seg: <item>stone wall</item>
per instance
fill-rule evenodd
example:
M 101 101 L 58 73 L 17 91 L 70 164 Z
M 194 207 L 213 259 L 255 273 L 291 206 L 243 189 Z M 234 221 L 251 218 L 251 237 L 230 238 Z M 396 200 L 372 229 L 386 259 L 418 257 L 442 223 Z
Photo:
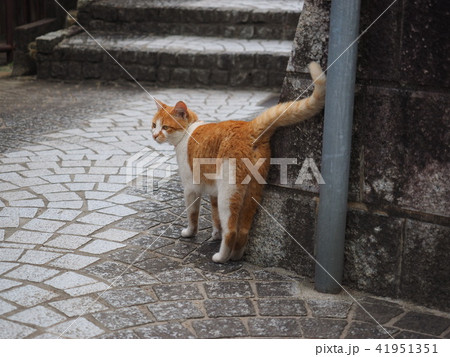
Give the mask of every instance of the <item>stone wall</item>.
M 423 0 L 403 1 L 399 0 L 361 37 L 358 50 L 357 87 L 355 95 L 355 104 L 346 237 L 344 283 L 348 286 L 380 295 L 405 299 L 446 310 L 450 310 L 450 189 L 447 181 L 450 176 L 449 65 L 445 54 L 450 52 L 446 34 L 448 9 L 439 0 Z M 275 216 L 292 236 L 285 232 L 262 209 L 256 217 L 247 257 L 251 262 L 285 267 L 312 277 L 314 266 L 307 254 L 292 238 L 296 240 L 313 255 L 318 202 L 318 185 L 311 181 L 300 185 L 279 185 L 277 168 L 273 167 L 263 203 L 264 207 Z M 306 1 L 299 23 L 281 95 L 281 101 L 294 100 L 310 82 L 305 66 L 312 60 L 318 60 L 325 68 L 330 1 Z M 320 163 L 323 116 L 318 116 L 295 127 L 280 129 L 272 139 L 272 157 L 297 157 L 301 163 L 307 156 Z M 391 0 L 370 1 L 362 0 L 360 32 L 367 28 L 390 4 Z M 288 182 L 294 182 L 300 168 L 290 167 Z

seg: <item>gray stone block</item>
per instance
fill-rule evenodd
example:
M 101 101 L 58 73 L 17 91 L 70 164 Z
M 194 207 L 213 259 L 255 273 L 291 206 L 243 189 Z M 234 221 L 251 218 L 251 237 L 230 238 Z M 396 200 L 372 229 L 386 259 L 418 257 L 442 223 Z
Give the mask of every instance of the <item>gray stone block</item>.
M 158 321 L 180 320 L 205 317 L 203 313 L 193 302 L 187 301 L 180 301 L 176 302 L 165 302 L 154 304 L 148 305 L 148 308 L 152 313 Z
M 307 276 L 313 276 L 314 263 L 310 256 L 300 247 L 302 246 L 313 256 L 313 242 L 315 222 L 316 201 L 310 197 L 305 197 L 291 190 L 282 189 L 268 184 L 264 191 L 264 198 L 261 204 L 264 209 L 260 208 L 256 215 L 250 235 L 249 242 L 245 259 L 255 264 L 266 266 L 278 266 L 293 270 Z M 267 210 L 273 218 L 268 215 Z
M 250 318 L 248 323 L 250 335 L 256 337 L 295 337 L 300 338 L 302 334 L 300 328 L 299 322 L 297 319 L 289 318 Z
M 236 318 L 219 318 L 219 319 L 196 321 L 192 322 L 192 325 L 197 334 L 198 338 L 225 338 L 244 337 L 249 335 L 244 325 L 240 319 Z
M 401 283 L 399 295 L 403 298 L 412 299 L 425 305 L 437 307 L 446 311 L 450 311 L 450 302 L 448 298 L 450 295 L 450 268 L 448 262 L 448 253 L 450 250 L 450 228 L 445 226 L 411 220 L 406 221 L 403 255 Z
M 307 312 L 304 301 L 296 299 L 260 299 L 258 302 L 258 307 L 260 315 L 267 316 L 306 316 Z
M 217 318 L 218 317 L 230 317 L 237 316 L 235 317 L 246 316 L 255 316 L 255 311 L 252 302 L 248 299 L 220 299 L 216 300 L 204 300 L 204 306 L 209 317 Z
M 362 211 L 351 211 L 348 213 L 346 234 L 345 251 L 344 282 L 349 285 L 365 291 L 368 291 L 387 296 L 391 296 L 397 290 L 399 283 L 399 265 L 401 254 L 401 242 L 404 222 L 403 219 L 378 215 Z
M 178 338 L 182 339 L 193 338 L 195 337 L 187 328 L 180 324 L 175 322 L 173 323 L 167 323 L 158 325 L 150 326 L 143 327 L 135 329 L 135 333 L 139 338 L 148 339 L 173 339 Z

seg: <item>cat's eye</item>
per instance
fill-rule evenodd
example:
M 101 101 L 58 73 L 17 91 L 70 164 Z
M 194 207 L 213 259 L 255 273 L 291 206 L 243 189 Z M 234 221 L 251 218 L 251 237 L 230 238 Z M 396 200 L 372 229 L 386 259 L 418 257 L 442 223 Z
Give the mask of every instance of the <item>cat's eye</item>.
M 152 128 L 156 128 L 156 123 L 152 123 Z
M 162 128 L 163 130 L 167 130 L 169 127 L 167 125 L 163 125 Z

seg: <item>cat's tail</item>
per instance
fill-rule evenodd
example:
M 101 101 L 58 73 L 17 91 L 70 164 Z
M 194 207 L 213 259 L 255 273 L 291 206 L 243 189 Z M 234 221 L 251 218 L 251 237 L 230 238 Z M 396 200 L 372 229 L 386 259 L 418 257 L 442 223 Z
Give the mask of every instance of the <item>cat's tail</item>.
M 315 115 L 321 111 L 325 102 L 326 77 L 319 64 L 315 62 L 311 62 L 308 67 L 315 86 L 311 96 L 301 100 L 281 103 L 268 109 L 250 122 L 253 129 L 253 133 L 255 137 L 255 142 L 259 141 L 264 138 L 269 138 L 275 131 L 279 127 L 293 125 L 309 118 Z

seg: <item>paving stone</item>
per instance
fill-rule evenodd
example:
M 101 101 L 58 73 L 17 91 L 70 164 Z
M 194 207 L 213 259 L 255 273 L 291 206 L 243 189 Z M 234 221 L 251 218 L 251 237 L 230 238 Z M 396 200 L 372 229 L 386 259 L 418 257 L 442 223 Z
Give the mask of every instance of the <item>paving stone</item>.
M 244 325 L 240 319 L 236 318 L 218 318 L 220 319 L 215 319 L 195 321 L 192 322 L 192 325 L 197 334 L 198 338 L 224 338 L 245 337 L 249 335 Z
M 89 214 L 78 219 L 77 220 L 77 221 L 90 224 L 102 225 L 104 226 L 116 221 L 121 218 L 119 217 L 95 212 L 90 214 Z
M 249 283 L 245 282 L 234 281 L 232 282 L 208 282 L 204 283 L 205 290 L 209 298 L 237 298 L 254 297 L 254 294 Z
M 140 288 L 136 287 L 117 289 L 109 290 L 101 294 L 101 298 L 109 304 L 114 307 L 126 307 L 128 306 L 146 304 L 155 301 L 146 291 Z
M 49 232 L 52 233 L 56 231 L 61 227 L 66 224 L 65 222 L 53 221 L 51 220 L 35 218 L 36 219 L 33 219 L 23 226 L 24 229 L 35 231 Z
M 53 183 L 51 184 L 42 185 L 38 186 L 33 186 L 29 188 L 33 190 L 33 191 L 39 194 L 53 193 L 57 192 L 61 192 L 68 191 L 65 187 L 58 183 Z M 70 182 L 70 177 L 69 180 Z
M 144 198 L 137 196 L 130 195 L 124 194 L 118 194 L 109 199 L 108 201 L 119 204 L 126 204 L 133 203 L 139 201 L 144 200 Z
M 397 329 L 385 327 L 386 330 L 379 326 L 378 325 L 364 322 L 352 322 L 349 328 L 345 337 L 347 339 L 353 338 L 360 339 L 385 339 L 390 338 L 389 334 L 394 335 Z
M 140 231 L 145 231 L 159 224 L 159 222 L 140 218 L 133 217 L 129 217 L 116 224 L 116 227 L 126 229 L 128 229 Z
M 123 217 L 131 215 L 136 213 L 138 212 L 134 210 L 122 205 L 114 205 L 114 206 L 106 208 L 104 208 L 98 211 L 101 213 L 109 214 L 118 216 Z
M 118 331 L 111 333 L 102 335 L 96 338 L 103 339 L 116 339 L 120 340 L 125 339 L 139 339 L 139 336 L 134 331 L 128 330 L 121 330 L 123 331 Z
M 119 287 L 126 287 L 139 286 L 152 285 L 158 283 L 156 279 L 149 275 L 145 273 L 140 271 L 132 272 L 131 273 L 127 271 L 127 272 L 116 279 L 114 279 L 114 286 Z
M 400 328 L 433 335 L 437 336 L 441 334 L 445 331 L 450 327 L 450 319 L 445 317 L 437 316 L 429 314 L 417 312 L 409 312 L 393 325 Z
M 21 283 L 8 279 L 6 279 L 0 278 L 0 291 L 6 290 L 11 288 L 12 287 L 16 286 L 21 285 Z
M 0 262 L 0 275 L 5 273 L 11 270 L 15 267 L 19 265 L 20 264 L 14 263 Z
M 281 297 L 294 296 L 298 296 L 300 292 L 299 289 L 298 283 L 294 282 L 260 282 L 256 284 L 256 288 L 257 292 L 260 297 Z
M 90 174 L 76 174 L 74 178 L 74 182 L 96 183 L 100 183 L 104 182 L 105 177 L 104 175 Z
M 258 306 L 260 315 L 267 316 L 306 316 L 307 312 L 304 301 L 296 299 L 262 299 L 258 301 Z
M 0 261 L 16 261 L 24 251 L 23 249 L 5 248 L 0 248 Z
M 299 323 L 297 319 L 291 318 L 250 318 L 248 322 L 249 331 L 251 336 L 260 337 L 295 337 L 300 338 L 302 335 Z
M 61 256 L 62 254 L 50 252 L 41 251 L 33 250 L 29 250 L 20 258 L 19 262 L 23 263 L 27 263 L 40 265 L 45 264 Z
M 401 331 L 393 336 L 396 339 L 429 339 L 436 338 L 436 336 L 423 334 L 415 332 L 409 331 Z
M 126 307 L 128 308 L 117 309 L 113 311 L 100 312 L 93 314 L 93 317 L 103 325 L 111 330 L 117 330 L 130 327 L 143 325 L 154 321 L 146 314 L 142 312 L 139 308 L 135 307 Z
M 185 257 L 191 252 L 197 248 L 197 245 L 191 244 L 189 243 L 177 242 L 174 244 L 165 246 L 162 248 L 156 250 L 158 253 L 169 256 L 177 258 L 181 258 L 181 259 Z
M 20 221 L 18 216 L 13 216 L 9 217 L 0 217 L 0 228 L 15 228 L 19 226 L 19 223 Z
M 22 200 L 8 202 L 11 207 L 45 207 L 45 204 L 43 200 L 41 199 L 34 199 L 30 200 Z
M 65 288 L 65 292 L 71 296 L 80 296 L 98 292 L 100 291 L 104 291 L 110 287 L 106 284 L 102 282 L 98 282 L 96 283 L 90 284 L 72 288 L 66 289 Z
M 16 309 L 16 307 L 15 306 L 8 303 L 2 300 L 0 300 L 0 315 L 3 315 Z M 1 337 L 1 332 L 0 335 Z
M 117 243 L 115 242 L 107 241 L 99 239 L 98 238 L 81 249 L 80 250 L 81 252 L 85 252 L 93 254 L 101 254 L 127 246 L 124 244 Z
M 94 265 L 92 265 L 84 269 L 88 274 L 96 276 L 103 278 L 101 279 L 109 280 L 114 279 L 119 276 L 123 274 L 128 269 L 128 266 L 117 262 L 107 261 Z
M 29 307 L 36 305 L 49 300 L 58 296 L 58 295 L 54 293 L 32 285 L 25 285 L 0 293 L 0 296 L 5 299 L 16 303 L 22 306 Z
M 169 238 L 180 238 L 181 236 L 181 232 L 182 228 L 178 226 L 172 225 L 173 226 L 168 225 L 164 225 L 158 227 L 151 230 L 152 235 L 157 236 L 157 237 L 161 236 Z
M 60 275 L 49 280 L 45 281 L 46 284 L 54 287 L 60 289 L 67 289 L 71 288 L 89 284 L 97 283 L 97 281 L 89 277 L 73 272 L 67 272 Z
M 165 302 L 152 304 L 148 305 L 148 308 L 156 319 L 158 321 L 180 320 L 194 318 L 200 318 L 205 316 L 200 309 L 192 302 L 188 301 L 178 301 L 176 302 Z
M 53 307 L 60 311 L 69 317 L 76 317 L 105 310 L 108 308 L 102 304 L 95 299 L 91 297 L 85 296 L 87 297 L 79 297 L 48 303 Z
M 234 271 L 230 273 L 223 273 L 225 274 L 219 273 L 205 272 L 203 273 L 207 279 L 208 280 L 251 280 L 252 278 L 251 274 L 245 269 L 239 269 L 241 270 Z
M 174 243 L 174 240 L 166 238 L 160 237 L 156 237 L 148 235 L 141 235 L 135 238 L 134 238 L 127 243 L 131 245 L 136 245 L 153 251 L 160 248 Z
M 346 320 L 325 319 L 309 318 L 300 319 L 300 323 L 304 338 L 316 338 L 339 339 L 344 329 L 347 324 Z
M 83 202 L 81 201 L 57 201 L 53 202 L 49 202 L 49 203 L 47 207 L 50 208 L 54 208 L 73 209 L 78 209 L 82 208 L 83 204 Z
M 137 202 L 130 205 L 133 209 L 135 209 L 140 212 L 149 212 L 160 211 L 169 208 L 171 208 L 171 206 L 165 203 L 149 201 L 140 201 L 142 202 Z
M 88 210 L 88 211 L 92 211 L 101 209 L 107 207 L 113 206 L 115 204 L 101 200 L 87 200 Z
M 80 196 L 74 192 L 62 192 L 60 193 L 50 193 L 44 194 L 44 197 L 49 201 L 64 201 L 81 200 Z
M 170 285 L 161 285 L 153 286 L 153 290 L 154 290 L 159 300 L 194 300 L 203 299 L 203 296 L 196 285 L 192 284 L 172 284 Z
M 208 316 L 214 318 L 218 317 L 247 316 L 255 316 L 255 311 L 252 302 L 248 299 L 221 299 L 219 300 L 205 300 L 204 305 Z
M 109 229 L 105 231 L 100 233 L 95 234 L 94 237 L 120 242 L 124 241 L 138 234 L 137 232 L 134 232 L 116 229 Z
M 179 323 L 173 322 L 168 323 L 137 328 L 135 332 L 139 338 L 148 339 L 185 339 L 196 338 L 189 330 Z
M 353 303 L 345 301 L 327 300 L 308 300 L 307 302 L 311 310 L 314 317 L 339 318 L 345 319 L 347 317 L 349 310 Z
M 367 312 L 363 310 L 360 306 L 356 306 L 355 315 L 354 319 L 368 322 L 373 323 L 375 319 L 378 323 L 383 324 L 387 323 L 388 321 L 404 312 L 403 308 L 397 304 L 374 299 L 369 302 L 361 301 L 361 304 Z
M 100 191 L 117 192 L 122 190 L 127 187 L 125 186 L 127 185 L 121 184 L 103 183 L 99 183 L 96 189 Z M 120 200 L 122 202 L 115 202 L 117 203 L 121 203 L 123 204 L 128 203 L 125 198 L 122 197 L 117 200 Z M 131 201 L 134 202 L 134 201 L 135 200 Z
M 204 279 L 202 275 L 193 269 L 188 267 L 183 268 L 169 271 L 163 271 L 154 275 L 159 280 L 164 283 L 188 282 L 197 281 L 203 281 Z
M 25 264 L 12 271 L 5 275 L 7 277 L 19 280 L 25 280 L 35 282 L 41 282 L 54 276 L 60 272 L 59 270 L 45 268 L 43 267 Z
M 34 218 L 38 210 L 38 208 L 26 207 L 4 207 L 0 212 L 0 216 L 9 216 L 7 217 L 13 216 L 17 216 L 21 218 Z
M 35 325 L 39 327 L 47 327 L 58 323 L 67 319 L 65 317 L 45 307 L 41 306 L 37 306 L 32 308 L 22 311 L 13 315 L 9 317 L 9 319 L 27 324 Z
M 109 256 L 111 259 L 129 264 L 134 264 L 142 260 L 148 259 L 148 258 L 152 256 L 152 253 L 148 250 L 147 250 L 140 248 L 132 247 L 130 248 L 122 249 L 122 250 L 115 252 L 111 253 Z
M 267 282 L 268 281 L 281 281 L 292 280 L 294 279 L 290 276 L 286 274 L 282 274 L 274 271 L 264 270 L 258 270 L 253 272 L 254 275 L 256 280 L 259 280 Z
M 71 182 L 71 179 L 69 175 L 65 174 L 57 175 L 59 174 L 53 174 L 55 175 L 47 176 L 43 176 L 42 178 L 47 181 L 53 183 L 64 183 Z
M 105 331 L 86 319 L 82 317 L 74 320 L 67 321 L 57 325 L 49 328 L 48 331 L 58 335 L 58 338 L 67 338 L 84 339 L 96 337 L 105 332 Z
M 68 226 L 65 227 L 59 231 L 59 233 L 63 233 L 77 235 L 85 236 L 89 235 L 103 227 L 98 225 L 86 224 L 73 223 Z
M 39 232 L 23 231 L 20 230 L 15 232 L 7 239 L 7 241 L 20 243 L 41 244 L 45 243 L 52 235 L 52 233 L 43 233 Z
M 160 273 L 167 271 L 177 270 L 181 264 L 174 260 L 170 259 L 166 257 L 151 257 L 151 258 L 136 262 L 133 265 L 151 274 L 155 274 Z M 167 281 L 169 279 L 163 275 L 163 279 Z
M 92 239 L 90 239 L 90 238 L 78 236 L 70 235 L 59 235 L 58 237 L 45 243 L 45 246 L 60 248 L 67 249 L 76 249 L 85 244 Z
M 26 191 L 21 190 L 21 191 L 4 192 L 0 192 L 0 197 L 8 201 L 15 201 L 22 200 L 30 198 L 35 198 L 36 196 Z
M 83 268 L 99 260 L 100 258 L 91 257 L 77 254 L 73 254 L 69 253 L 51 262 L 50 265 L 56 267 L 68 269 L 73 270 L 78 270 Z
M 92 190 L 94 189 L 95 183 L 66 183 L 65 185 L 73 192 L 80 191 L 82 192 Z
M 16 323 L 2 319 L 0 319 L 0 339 L 19 339 L 24 338 L 35 332 L 36 330 L 32 328 Z
M 83 212 L 78 210 L 60 209 L 47 209 L 46 211 L 42 213 L 39 217 L 39 219 L 49 219 L 65 221 L 72 221 L 82 213 Z

